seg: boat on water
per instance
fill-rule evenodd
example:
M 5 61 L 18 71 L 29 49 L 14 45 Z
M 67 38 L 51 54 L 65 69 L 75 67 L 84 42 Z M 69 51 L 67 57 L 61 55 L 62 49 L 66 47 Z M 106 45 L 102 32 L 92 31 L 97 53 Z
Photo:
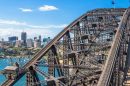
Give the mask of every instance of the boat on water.
M 5 59 L 7 57 L 5 56 L 0 56 L 0 59 Z

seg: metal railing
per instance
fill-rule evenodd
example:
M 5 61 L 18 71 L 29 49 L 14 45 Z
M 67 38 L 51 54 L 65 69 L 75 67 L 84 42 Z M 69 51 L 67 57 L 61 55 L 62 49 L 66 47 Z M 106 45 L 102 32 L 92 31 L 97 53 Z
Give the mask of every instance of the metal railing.
M 123 16 L 120 24 L 117 30 L 114 41 L 113 42 L 112 46 L 109 52 L 108 58 L 105 64 L 104 69 L 102 73 L 98 82 L 97 86 L 109 86 L 110 82 L 110 81 L 114 67 L 115 62 L 116 60 L 118 51 L 121 43 L 122 37 L 124 35 L 124 31 L 126 27 L 125 27 L 127 22 L 127 18 L 128 18 L 130 13 L 130 9 L 128 8 L 125 12 Z

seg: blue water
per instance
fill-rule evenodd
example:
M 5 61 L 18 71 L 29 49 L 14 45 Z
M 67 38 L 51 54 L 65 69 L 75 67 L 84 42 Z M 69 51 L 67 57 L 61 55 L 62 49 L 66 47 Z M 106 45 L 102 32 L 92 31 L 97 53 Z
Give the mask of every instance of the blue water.
M 0 70 L 2 70 L 7 66 L 13 65 L 15 62 L 21 63 L 18 65 L 22 66 L 31 59 L 27 58 L 23 58 L 17 59 L 19 58 L 15 58 L 9 59 L 11 58 L 8 58 L 4 59 L 0 59 Z M 6 80 L 5 76 L 1 74 L 0 75 L 0 85 Z M 19 85 L 14 85 L 17 86 Z M 20 81 L 22 81 L 21 79 Z M 23 78 L 24 78 L 24 77 L 23 76 Z
M 11 58 L 13 59 L 7 58 L 9 59 L 0 59 L 0 70 L 2 70 L 7 66 L 11 65 L 16 62 L 18 62 L 21 67 L 27 62 L 31 59 L 27 58 L 19 58 L 21 59 L 17 58 Z M 23 86 L 26 86 L 26 76 L 24 75 L 17 83 L 16 82 L 14 86 L 21 86 L 19 85 Z M 6 80 L 5 76 L 0 74 L 0 85 Z M 46 72 L 47 73 L 48 72 L 48 68 L 46 67 L 39 67 L 40 70 Z M 45 78 L 44 77 L 37 73 L 40 80 L 41 81 L 45 81 Z M 55 70 L 55 75 L 58 76 L 57 70 Z M 42 83 L 44 84 L 44 82 Z M 44 86 L 45 85 L 43 85 L 43 86 Z

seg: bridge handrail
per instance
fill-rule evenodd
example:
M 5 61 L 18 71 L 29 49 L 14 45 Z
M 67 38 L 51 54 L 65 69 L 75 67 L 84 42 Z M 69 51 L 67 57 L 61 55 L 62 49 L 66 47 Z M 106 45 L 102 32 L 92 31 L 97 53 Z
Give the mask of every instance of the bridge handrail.
M 98 82 L 97 86 L 109 86 L 109 83 L 111 78 L 114 65 L 117 55 L 118 50 L 120 45 L 123 34 L 123 30 L 124 31 L 127 20 L 128 17 L 130 13 L 130 9 L 128 8 L 123 15 L 121 22 L 117 30 L 114 41 L 113 42 L 112 46 L 108 55 L 108 58 L 105 64 L 104 69 L 102 73 Z

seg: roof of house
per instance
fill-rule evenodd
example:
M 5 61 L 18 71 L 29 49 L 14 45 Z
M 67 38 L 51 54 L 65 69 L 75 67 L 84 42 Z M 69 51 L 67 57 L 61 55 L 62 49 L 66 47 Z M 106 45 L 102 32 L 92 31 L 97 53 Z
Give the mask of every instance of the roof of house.
M 7 66 L 3 69 L 5 70 L 9 70 L 13 71 L 17 70 L 18 67 L 14 66 Z

